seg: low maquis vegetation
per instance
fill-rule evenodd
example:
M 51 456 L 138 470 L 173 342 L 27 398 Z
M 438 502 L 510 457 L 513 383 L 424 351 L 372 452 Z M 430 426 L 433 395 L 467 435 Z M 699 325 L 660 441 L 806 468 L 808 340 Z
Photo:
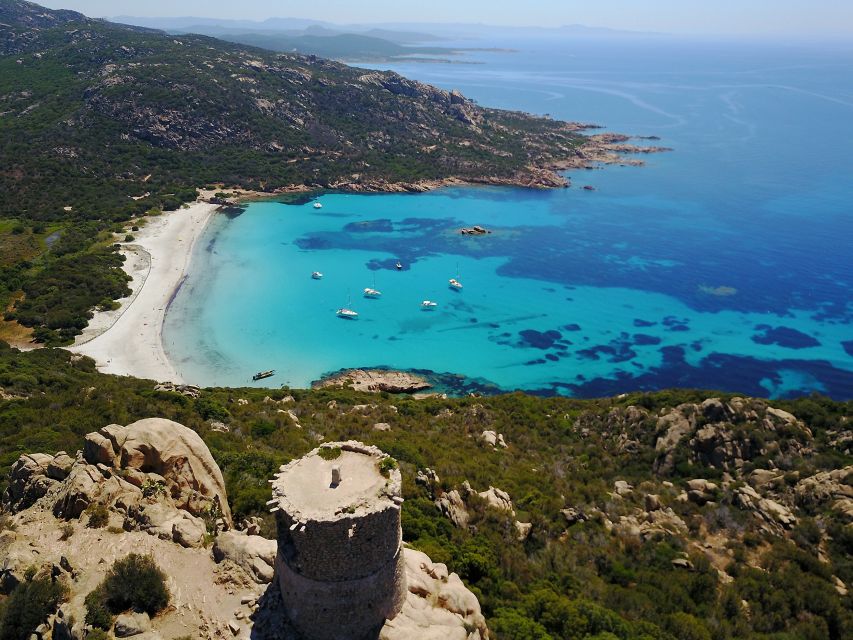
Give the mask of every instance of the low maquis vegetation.
M 23 353 L 0 348 L 0 383 L 8 400 L 0 401 L 0 465 L 7 470 L 22 452 L 78 450 L 84 434 L 110 423 L 124 424 L 155 415 L 188 425 L 202 436 L 223 471 L 234 519 L 260 516 L 263 535 L 274 537 L 274 522 L 266 511 L 270 479 L 279 466 L 314 449 L 319 441 L 359 440 L 379 447 L 396 460 L 403 475 L 403 527 L 405 540 L 459 574 L 479 599 L 494 636 L 500 640 L 600 638 L 839 640 L 850 638 L 853 530 L 844 506 L 844 482 L 850 484 L 852 404 L 818 397 L 769 402 L 704 391 L 683 390 L 592 400 L 533 397 L 518 393 L 493 397 L 452 399 L 360 394 L 349 390 L 205 389 L 198 400 L 174 392 L 154 391 L 154 382 L 98 374 L 92 361 L 57 349 Z M 494 507 L 487 498 L 490 486 L 508 493 L 514 513 Z M 462 498 L 465 522 L 446 508 L 454 491 Z M 685 431 L 679 441 L 660 444 L 673 424 Z M 487 430 L 503 435 L 507 449 L 490 443 Z M 380 422 L 392 426 L 390 431 L 373 429 Z M 516 523 L 532 525 L 524 535 Z

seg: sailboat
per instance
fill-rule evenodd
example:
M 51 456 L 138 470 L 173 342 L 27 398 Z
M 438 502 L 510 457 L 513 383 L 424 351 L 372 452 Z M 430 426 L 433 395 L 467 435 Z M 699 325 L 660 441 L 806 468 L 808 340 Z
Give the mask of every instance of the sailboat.
M 349 295 L 346 307 L 341 308 L 336 311 L 336 315 L 340 318 L 345 319 L 357 319 L 359 314 L 357 312 L 350 308 L 351 302 Z
M 376 278 L 374 273 L 373 288 L 365 288 L 363 291 L 365 298 L 370 298 L 375 299 L 382 296 L 382 292 L 376 289 Z
M 461 283 L 458 279 L 458 262 L 457 264 L 457 273 L 456 277 L 449 280 L 449 287 L 456 291 L 460 291 L 463 289 L 463 285 Z

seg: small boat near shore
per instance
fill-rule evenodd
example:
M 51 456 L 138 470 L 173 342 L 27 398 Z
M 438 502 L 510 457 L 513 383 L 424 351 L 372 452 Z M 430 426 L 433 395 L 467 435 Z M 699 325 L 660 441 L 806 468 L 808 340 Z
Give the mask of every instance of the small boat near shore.
M 431 310 L 435 309 L 438 305 L 438 303 L 430 300 L 426 300 L 422 301 L 421 306 L 422 310 Z
M 271 377 L 275 375 L 275 370 L 268 370 L 266 371 L 262 371 L 257 373 L 252 376 L 252 381 L 257 381 Z
M 321 203 L 317 202 L 318 203 L 314 203 L 313 208 L 316 209 L 322 209 L 323 205 Z
M 313 280 L 314 279 L 317 280 L 321 280 L 323 277 L 323 273 L 318 271 L 314 271 L 311 276 Z
M 395 265 L 395 268 L 398 270 L 402 270 L 403 268 L 403 266 L 401 262 L 399 261 L 397 261 Z

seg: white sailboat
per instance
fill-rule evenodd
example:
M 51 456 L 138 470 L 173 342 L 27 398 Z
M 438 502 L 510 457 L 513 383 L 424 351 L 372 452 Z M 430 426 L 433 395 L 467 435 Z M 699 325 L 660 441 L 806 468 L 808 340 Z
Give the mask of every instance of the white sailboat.
M 457 262 L 456 277 L 449 279 L 449 287 L 454 290 L 459 291 L 463 290 L 463 286 L 458 279 L 458 275 L 459 271 Z
M 336 315 L 340 318 L 345 319 L 357 319 L 359 315 L 356 311 L 350 308 L 351 304 L 350 298 L 348 295 L 347 306 L 341 308 L 336 311 Z
M 373 284 L 373 288 L 368 287 L 363 290 L 364 296 L 366 298 L 376 299 L 382 296 L 382 293 L 376 287 L 376 278 L 374 273 Z

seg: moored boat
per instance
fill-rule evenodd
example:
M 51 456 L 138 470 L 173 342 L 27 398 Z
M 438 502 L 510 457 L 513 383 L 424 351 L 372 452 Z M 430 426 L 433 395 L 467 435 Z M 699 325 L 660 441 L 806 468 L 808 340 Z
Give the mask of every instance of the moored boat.
M 449 286 L 450 288 L 458 291 L 463 289 L 463 285 L 455 278 L 451 278 L 449 281 Z
M 381 297 L 382 293 L 378 290 L 373 288 L 364 288 L 364 296 L 367 298 L 376 298 Z
M 320 209 L 324 206 L 321 203 L 317 202 L 318 203 L 314 203 L 313 208 L 316 209 Z
M 319 280 L 323 278 L 323 273 L 318 271 L 313 271 L 311 277 L 316 280 Z
M 275 370 L 268 370 L 266 371 L 262 371 L 257 373 L 252 376 L 252 381 L 256 381 L 271 377 L 275 375 Z
M 421 308 L 424 310 L 431 310 L 437 307 L 439 303 L 429 300 L 424 300 L 421 304 Z
M 341 318 L 346 319 L 355 319 L 359 316 L 358 312 L 348 308 L 341 308 L 336 311 L 336 315 Z

